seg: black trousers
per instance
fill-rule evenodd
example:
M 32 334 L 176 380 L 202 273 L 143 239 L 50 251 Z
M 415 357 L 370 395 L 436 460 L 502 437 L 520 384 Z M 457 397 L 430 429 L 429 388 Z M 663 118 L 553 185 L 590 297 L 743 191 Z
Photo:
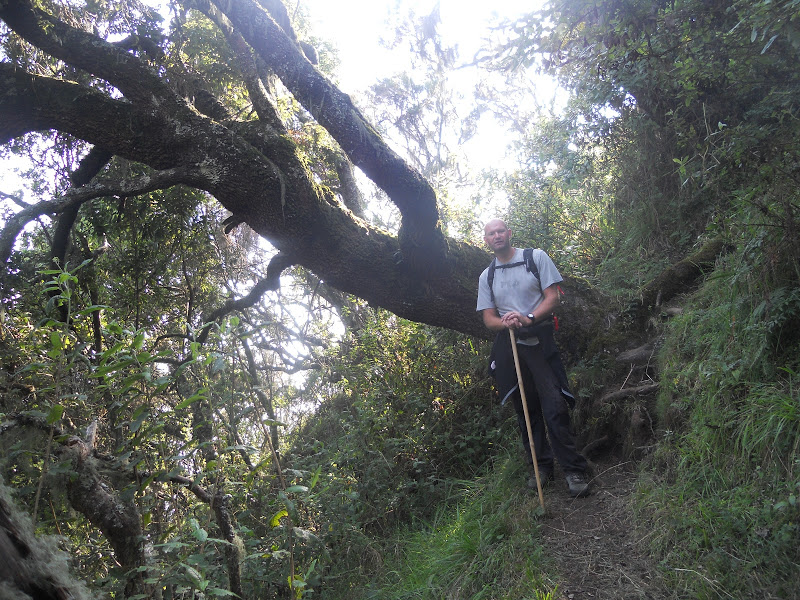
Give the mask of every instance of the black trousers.
M 562 394 L 559 380 L 545 357 L 540 344 L 532 346 L 517 344 L 524 389 L 530 418 L 535 450 L 539 469 L 549 469 L 552 473 L 554 457 L 558 462 L 565 473 L 576 472 L 584 472 L 587 466 L 586 459 L 577 451 L 574 434 L 571 427 L 569 408 L 567 401 Z M 532 463 L 529 441 L 520 394 L 518 390 L 512 395 L 528 463 Z

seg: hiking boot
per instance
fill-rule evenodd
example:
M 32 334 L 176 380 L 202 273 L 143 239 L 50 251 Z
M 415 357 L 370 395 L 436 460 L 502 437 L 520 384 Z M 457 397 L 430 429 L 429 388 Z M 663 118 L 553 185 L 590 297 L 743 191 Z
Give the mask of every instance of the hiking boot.
M 590 486 L 582 473 L 566 473 L 566 480 L 569 490 L 570 496 L 575 497 L 584 497 L 589 495 L 590 491 Z
M 553 479 L 553 473 L 551 469 L 539 468 L 539 473 L 540 481 L 543 488 Z M 530 476 L 527 482 L 527 487 L 532 490 L 537 490 L 536 478 L 535 473 Z

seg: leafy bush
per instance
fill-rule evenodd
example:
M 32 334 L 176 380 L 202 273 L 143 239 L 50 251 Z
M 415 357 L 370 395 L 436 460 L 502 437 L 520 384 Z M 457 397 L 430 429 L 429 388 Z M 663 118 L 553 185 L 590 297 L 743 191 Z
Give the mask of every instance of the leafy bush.
M 337 355 L 330 357 L 327 374 L 318 381 L 318 394 L 326 399 L 295 435 L 287 461 L 295 468 L 311 474 L 320 465 L 319 484 L 308 508 L 315 527 L 339 562 L 333 570 L 338 577 L 349 568 L 357 570 L 376 568 L 382 561 L 374 539 L 400 524 L 428 520 L 465 480 L 483 472 L 509 440 L 517 441 L 510 412 L 498 410 L 486 371 L 484 346 L 464 336 L 408 322 L 384 312 L 371 312 L 369 322 L 348 337 Z

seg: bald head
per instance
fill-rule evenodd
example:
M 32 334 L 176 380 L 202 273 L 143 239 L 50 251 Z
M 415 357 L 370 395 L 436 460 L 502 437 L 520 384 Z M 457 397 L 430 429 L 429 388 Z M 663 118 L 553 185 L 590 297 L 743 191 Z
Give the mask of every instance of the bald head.
M 499 219 L 492 219 L 484 226 L 484 241 L 489 247 L 499 260 L 504 262 L 513 255 L 514 249 L 511 245 L 511 231 L 503 220 Z
M 506 224 L 503 220 L 497 218 L 490 220 L 484 227 L 484 231 L 486 235 L 489 232 L 490 228 L 501 227 L 507 230 L 508 228 Z

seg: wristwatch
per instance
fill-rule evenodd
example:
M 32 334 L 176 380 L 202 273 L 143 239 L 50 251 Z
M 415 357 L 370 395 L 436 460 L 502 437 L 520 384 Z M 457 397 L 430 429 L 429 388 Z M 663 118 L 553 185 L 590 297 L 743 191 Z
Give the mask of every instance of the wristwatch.
M 526 316 L 531 320 L 531 324 L 532 326 L 535 322 L 535 318 L 533 314 L 534 313 L 528 313 Z

